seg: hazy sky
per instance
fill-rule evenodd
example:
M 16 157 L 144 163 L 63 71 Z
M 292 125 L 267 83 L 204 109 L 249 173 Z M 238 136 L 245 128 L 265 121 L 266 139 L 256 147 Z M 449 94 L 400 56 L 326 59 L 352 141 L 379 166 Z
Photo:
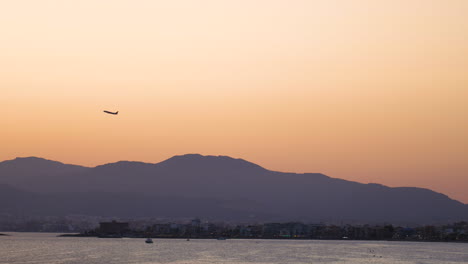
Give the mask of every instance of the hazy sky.
M 363 182 L 375 182 L 393 186 L 410 186 L 427 187 L 468 204 L 468 0 L 282 0 L 174 0 L 168 1 L 80 0 L 28 1 L 0 1 L 0 161 L 20 156 L 37 156 L 69 163 L 91 166 L 121 160 L 158 162 L 177 154 L 196 153 L 240 157 L 273 170 L 299 172 L 321 172 L 334 177 Z M 104 109 L 121 112 L 117 117 L 101 113 Z

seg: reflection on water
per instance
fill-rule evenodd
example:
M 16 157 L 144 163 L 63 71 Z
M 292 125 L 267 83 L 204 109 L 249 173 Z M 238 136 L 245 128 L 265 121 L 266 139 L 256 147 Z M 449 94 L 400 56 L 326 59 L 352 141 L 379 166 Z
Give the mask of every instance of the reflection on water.
M 13 236 L 0 237 L 0 264 L 27 263 L 42 263 L 46 264 L 71 263 L 88 263 L 92 264 L 117 263 L 141 263 L 148 264 L 153 263 L 188 264 L 211 263 L 321 263 L 468 263 L 468 244 L 456 243 L 383 242 L 355 241 L 281 240 L 212 240 L 192 239 L 188 241 L 184 239 L 154 239 L 154 244 L 146 244 L 144 239 L 130 239 L 66 238 L 58 237 L 54 234 L 24 233 L 9 233 Z

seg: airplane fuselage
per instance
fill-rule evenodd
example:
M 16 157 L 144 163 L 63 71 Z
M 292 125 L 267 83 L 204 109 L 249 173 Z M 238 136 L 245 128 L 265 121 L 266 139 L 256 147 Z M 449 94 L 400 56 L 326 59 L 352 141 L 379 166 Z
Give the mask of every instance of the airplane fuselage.
M 103 112 L 108 114 L 117 115 L 118 114 L 118 110 L 117 112 L 112 112 L 104 110 Z

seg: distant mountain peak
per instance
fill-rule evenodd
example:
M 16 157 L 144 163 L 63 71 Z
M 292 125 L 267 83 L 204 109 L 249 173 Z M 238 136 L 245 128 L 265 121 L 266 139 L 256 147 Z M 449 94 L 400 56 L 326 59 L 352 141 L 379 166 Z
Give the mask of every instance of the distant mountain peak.
M 18 157 L 14 159 L 10 160 L 6 160 L 2 162 L 0 162 L 0 165 L 9 166 L 18 166 L 32 168 L 36 167 L 63 166 L 81 167 L 84 168 L 84 166 L 75 165 L 69 164 L 65 164 L 61 162 L 56 161 L 43 158 L 34 156 L 30 156 L 28 157 Z
M 43 158 L 32 156 L 28 156 L 30 157 L 16 157 L 16 158 L 11 160 L 7 160 L 1 163 L 17 164 L 15 163 L 30 164 L 47 164 L 45 163 L 54 164 L 63 164 L 63 163 L 56 161 L 50 160 Z
M 181 158 L 202 158 L 206 156 L 200 154 L 194 153 L 187 153 L 189 154 L 176 155 L 169 159 L 171 159 L 176 158 L 174 159 Z
M 123 160 L 121 161 L 95 166 L 97 167 L 94 168 L 99 169 L 106 168 L 129 169 L 137 167 L 150 167 L 155 165 L 151 163 L 140 162 L 138 161 L 129 161 Z
M 212 155 L 190 154 L 186 154 L 182 155 L 177 155 L 162 162 L 157 164 L 162 166 L 167 165 L 194 166 L 218 167 L 233 168 L 231 167 L 256 169 L 267 170 L 262 167 L 254 163 L 247 161 L 243 159 L 233 158 L 232 157 L 219 155 L 219 156 Z
M 49 161 L 56 162 L 58 161 L 54 161 L 39 157 L 33 156 L 30 156 L 26 157 L 16 157 L 16 158 L 12 160 L 8 160 L 11 161 Z
M 219 155 L 210 155 L 192 154 L 185 154 L 181 155 L 176 155 L 172 157 L 165 161 L 172 160 L 222 160 L 237 161 L 241 161 L 246 162 L 248 161 L 244 161 L 246 160 L 233 158 L 229 156 Z M 248 162 L 248 163 L 252 163 L 250 162 Z

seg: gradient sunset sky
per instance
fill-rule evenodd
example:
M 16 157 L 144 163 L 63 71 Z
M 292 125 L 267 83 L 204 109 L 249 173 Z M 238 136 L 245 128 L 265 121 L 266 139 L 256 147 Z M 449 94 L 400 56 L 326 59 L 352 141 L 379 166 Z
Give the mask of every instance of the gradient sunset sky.
M 68 163 L 90 166 L 121 160 L 134 160 L 156 163 L 177 154 L 194 153 L 231 156 L 248 160 L 272 170 L 295 172 L 321 172 L 333 177 L 362 182 L 374 182 L 392 186 L 414 186 L 430 188 L 468 204 L 468 0 L 231 0 L 190 0 L 152 1 L 123 0 L 35 1 L 14 0 L 0 2 L 0 161 L 21 156 L 37 156 Z M 105 115 L 102 110 L 120 111 L 118 116 Z

